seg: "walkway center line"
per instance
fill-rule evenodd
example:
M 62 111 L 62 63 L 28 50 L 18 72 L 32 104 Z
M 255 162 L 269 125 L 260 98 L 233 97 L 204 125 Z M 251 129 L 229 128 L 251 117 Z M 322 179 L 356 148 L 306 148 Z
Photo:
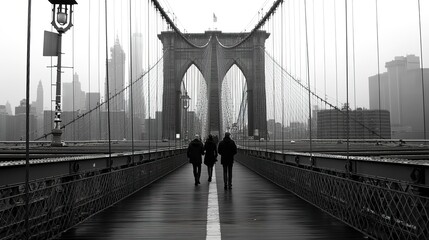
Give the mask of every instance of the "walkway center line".
M 219 212 L 218 197 L 216 180 L 215 167 L 213 167 L 212 181 L 209 185 L 208 203 L 207 216 L 207 232 L 206 239 L 215 240 L 221 239 L 220 224 Z

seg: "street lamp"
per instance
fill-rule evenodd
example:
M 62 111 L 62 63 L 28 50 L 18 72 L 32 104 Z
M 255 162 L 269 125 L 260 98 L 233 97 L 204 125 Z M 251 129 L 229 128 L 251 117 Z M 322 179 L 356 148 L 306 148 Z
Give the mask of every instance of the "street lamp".
M 185 132 L 184 136 L 187 141 L 188 137 L 187 114 L 187 110 L 189 107 L 189 102 L 191 98 L 189 96 L 187 92 L 185 92 L 185 94 L 181 96 L 181 98 L 183 102 L 183 108 L 185 111 L 185 118 L 184 116 L 185 124 L 185 129 L 184 133 Z
M 61 126 L 61 53 L 61 44 L 62 34 L 64 33 L 72 27 L 73 5 L 78 3 L 74 0 L 49 0 L 53 7 L 52 10 L 52 20 L 51 24 L 58 31 L 57 50 L 57 75 L 56 88 L 55 109 L 54 128 L 52 131 L 53 137 L 52 141 L 51 146 L 62 146 L 61 137 L 62 133 Z

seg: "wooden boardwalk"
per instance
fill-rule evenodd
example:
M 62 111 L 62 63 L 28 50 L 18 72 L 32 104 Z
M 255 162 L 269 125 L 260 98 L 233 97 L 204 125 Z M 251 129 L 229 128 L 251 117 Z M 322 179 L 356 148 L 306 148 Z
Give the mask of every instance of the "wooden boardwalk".
M 194 186 L 191 164 L 188 164 L 130 197 L 63 234 L 60 239 L 206 239 L 207 231 L 207 215 L 209 188 L 210 184 L 214 187 L 213 182 L 208 184 L 205 164 L 202 168 L 201 185 Z M 236 162 L 233 169 L 233 188 L 229 190 L 223 190 L 222 165 L 216 164 L 216 175 L 217 193 L 221 235 L 211 239 L 364 239 L 364 235 L 351 228 L 285 190 L 275 185 L 249 170 Z

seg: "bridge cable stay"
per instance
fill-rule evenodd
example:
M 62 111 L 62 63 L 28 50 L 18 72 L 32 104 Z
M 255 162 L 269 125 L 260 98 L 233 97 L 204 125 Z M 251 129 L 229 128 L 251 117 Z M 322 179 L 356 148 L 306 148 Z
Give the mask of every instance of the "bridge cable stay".
M 285 82 L 281 81 L 281 103 L 282 109 L 281 114 L 282 112 L 281 119 L 281 123 L 282 121 L 281 127 L 282 127 L 281 131 L 282 147 L 281 145 L 282 153 L 283 153 L 285 148 L 284 145 L 284 131 L 283 129 L 284 123 L 284 83 Z M 281 45 L 280 47 L 281 51 L 281 57 L 280 55 L 281 60 L 280 62 L 281 66 L 284 66 L 283 58 L 284 56 L 284 50 L 283 46 L 284 40 L 284 29 L 283 24 L 284 18 L 283 20 L 284 13 L 283 2 L 281 5 L 281 17 L 280 21 L 281 29 L 281 41 L 280 39 Z
M 424 75 L 424 71 L 423 52 L 422 33 L 421 14 L 421 2 L 422 1 L 418 0 L 418 7 L 419 27 L 419 38 L 420 56 L 420 60 L 421 76 L 422 94 L 422 98 L 423 118 L 423 135 L 425 141 L 427 138 L 426 115 L 426 111 L 425 92 Z
M 88 103 L 87 109 L 90 110 L 91 108 L 91 52 L 90 54 L 91 48 L 91 25 L 93 24 L 88 24 L 88 70 L 88 91 L 87 98 L 89 99 L 86 99 Z M 88 115 L 88 132 L 87 130 L 88 136 L 88 140 L 91 140 L 91 115 Z M 91 19 L 91 1 L 88 1 L 88 19 Z
M 101 64 L 100 60 L 101 50 L 101 45 L 102 44 L 98 44 L 97 51 L 97 68 L 98 88 L 98 92 L 101 93 L 101 70 L 100 72 Z M 101 0 L 98 0 L 98 8 L 97 22 L 98 26 L 97 28 L 98 32 L 97 37 L 97 43 L 101 43 L 101 38 L 100 40 L 101 34 L 101 6 Z M 102 124 L 101 117 L 101 109 L 98 109 L 98 130 L 99 136 L 98 134 L 98 139 L 102 139 L 102 132 L 101 128 Z M 99 105 L 101 100 L 99 96 L 96 106 L 97 105 Z
M 75 70 L 75 28 L 72 28 L 72 84 L 71 82 L 72 88 L 72 114 L 74 118 L 75 106 L 75 84 L 74 77 L 76 73 Z M 51 101 L 51 110 L 50 115 L 52 119 L 54 115 L 53 106 L 56 103 L 53 101 Z M 73 126 L 72 135 L 73 140 L 75 141 L 76 139 L 76 135 L 75 126 Z M 51 125 L 50 129 L 52 129 L 54 128 L 52 124 L 53 124 L 53 120 L 50 121 Z M 62 107 L 64 111 L 64 103 Z
M 133 87 L 133 83 L 132 85 L 133 79 L 133 68 L 135 63 L 133 61 L 133 52 L 132 31 L 132 4 L 131 0 L 129 0 L 129 42 L 130 58 L 129 56 L 130 62 L 129 66 L 130 65 L 129 69 L 130 73 L 129 79 L 130 85 L 130 107 L 130 112 L 131 118 L 130 116 L 131 124 L 131 142 L 132 160 L 132 164 L 134 164 L 134 153 L 135 149 L 134 134 L 134 104 Z
M 357 109 L 356 92 L 356 64 L 355 55 L 356 57 L 355 50 L 355 27 L 354 8 L 354 0 L 352 0 L 351 3 L 351 18 L 352 24 L 351 22 L 352 28 L 352 56 L 353 76 L 353 88 L 354 108 L 355 110 Z M 354 132 L 357 132 L 356 123 L 354 126 Z M 355 120 L 357 117 L 357 112 L 356 110 L 354 116 Z
M 339 108 L 339 104 L 338 85 L 338 43 L 337 24 L 337 19 L 338 21 L 337 14 L 337 2 L 338 1 L 334 0 L 334 33 L 335 45 L 334 43 L 335 49 L 335 91 L 336 107 Z M 339 132 L 338 128 L 339 124 L 339 120 L 340 119 L 336 118 L 336 124 L 337 128 L 336 130 L 337 136 L 337 140 L 339 137 Z
M 377 73 L 378 93 L 378 103 L 379 123 L 379 132 L 381 136 L 382 127 L 381 118 L 381 109 L 382 111 L 381 102 L 381 86 L 380 63 L 380 56 L 379 37 L 379 29 L 378 4 L 378 0 L 375 0 L 375 15 L 376 33 L 376 37 L 377 57 Z
M 282 72 L 284 74 L 289 78 L 293 80 L 293 82 L 297 84 L 301 89 L 304 89 L 307 93 L 309 90 L 309 88 L 301 83 L 301 81 L 296 78 L 290 73 L 285 69 L 277 62 L 275 60 L 267 51 L 266 53 L 267 59 L 275 62 L 275 64 Z M 334 103 L 332 103 L 327 100 L 326 100 L 312 91 L 310 89 L 310 95 L 319 100 L 342 115 L 346 116 L 346 114 L 337 107 L 336 107 Z M 371 128 L 367 126 L 363 123 L 359 121 L 357 120 L 359 119 L 349 118 L 359 125 L 373 134 L 381 138 L 381 139 L 385 139 L 384 138 Z M 293 95 L 290 91 L 289 95 Z M 291 90 L 294 88 L 288 88 Z
M 151 101 L 150 92 L 151 92 L 150 87 L 150 71 L 148 71 L 148 117 L 149 121 L 148 122 L 148 143 L 149 153 L 148 157 L 150 161 L 151 156 L 150 152 L 151 148 L 151 107 L 150 109 L 151 104 L 150 99 Z M 151 49 L 150 42 L 150 11 L 149 7 L 150 3 L 150 0 L 148 0 L 147 15 L 147 50 L 148 48 L 147 55 L 147 67 L 149 70 L 150 66 L 150 61 L 151 61 L 150 57 L 150 53 L 149 49 Z
M 85 132 L 85 125 L 89 127 L 89 124 L 82 124 L 84 122 L 80 122 L 80 119 L 87 117 L 92 114 L 94 116 L 95 111 L 100 117 L 101 113 L 101 109 L 106 105 L 106 102 L 109 101 L 109 105 L 119 106 L 120 105 L 124 106 L 124 101 L 119 101 L 118 98 L 122 97 L 119 95 L 124 95 L 124 93 L 130 93 L 130 84 L 123 89 L 124 90 L 118 91 L 117 91 L 113 94 L 105 101 L 98 104 L 97 105 L 94 109 L 90 109 L 90 110 L 83 113 L 78 116 L 73 118 L 70 122 L 63 125 L 62 128 L 64 131 L 68 127 L 79 127 L 80 130 L 74 131 L 70 131 L 69 133 L 81 132 Z M 138 81 L 144 77 L 145 73 L 142 73 L 142 76 L 136 79 L 137 80 L 132 83 L 134 84 Z M 42 136 L 43 137 L 36 139 L 38 140 L 45 137 L 49 136 L 51 133 L 47 133 Z M 159 62 L 162 58 L 158 60 L 154 66 L 159 66 L 155 65 L 161 63 Z M 153 83 L 151 82 L 149 86 L 153 88 Z M 107 59 L 106 63 L 107 67 L 109 64 Z M 119 116 L 116 116 L 118 115 L 112 117 L 116 119 Z M 154 102 L 149 104 L 154 105 Z M 108 113 L 109 119 L 111 114 L 109 114 Z M 150 92 L 154 92 L 151 89 Z M 153 29 L 151 29 L 151 34 Z M 125 135 L 124 133 L 120 135 Z M 107 23 L 107 19 L 105 22 Z M 133 92 L 135 92 L 134 90 L 133 88 Z M 100 127 L 100 131 L 101 133 L 101 129 Z M 94 132 L 93 130 L 91 134 Z M 113 18 L 115 18 L 114 15 Z M 152 77 L 149 78 L 152 79 Z M 98 120 L 101 121 L 101 119 Z M 152 66 L 151 69 L 152 71 Z M 110 112 L 112 111 L 107 111 Z
M 304 4 L 305 24 L 305 28 L 306 34 L 305 32 L 306 40 L 306 56 L 307 66 L 306 64 L 307 70 L 307 83 L 308 89 L 311 90 L 310 69 L 310 64 L 308 44 L 308 32 L 307 13 L 307 2 L 308 1 L 304 0 Z M 309 120 L 309 129 L 310 149 L 310 158 L 312 155 L 313 150 L 312 146 L 313 144 L 312 137 L 312 116 L 311 111 L 312 113 L 311 104 L 311 95 L 310 91 L 308 91 L 308 96 Z
M 345 56 L 345 66 L 346 90 L 346 145 L 347 147 L 346 151 L 348 171 L 351 169 L 350 154 L 349 152 L 350 148 L 350 134 L 349 113 L 349 108 L 350 110 L 349 103 L 349 51 L 348 30 L 348 7 L 347 0 L 344 0 L 345 6 L 345 49 L 346 53 Z
M 110 108 L 110 97 L 109 78 L 108 57 L 108 20 L 107 22 L 108 16 L 108 7 L 107 0 L 105 0 L 105 6 L 104 4 L 105 14 L 105 59 L 106 83 L 107 103 L 107 123 L 108 143 L 108 147 L 109 159 L 108 166 L 110 171 L 111 171 L 112 165 L 111 157 L 112 153 L 112 149 L 111 144 L 112 146 L 111 139 L 111 129 Z
M 274 121 L 273 130 L 274 150 L 275 152 L 276 150 L 276 123 L 276 100 L 275 102 L 276 97 L 275 93 L 276 85 L 274 62 L 273 63 L 272 77 L 273 85 L 273 109 L 273 117 Z M 272 51 L 274 55 L 276 51 L 275 44 L 275 37 L 274 35 L 276 31 L 275 24 L 275 18 L 273 18 L 271 22 L 272 22 Z M 268 150 L 268 141 L 266 141 L 266 147 Z M 280 50 L 283 51 L 283 49 Z
M 350 22 L 348 20 L 348 24 L 347 27 L 352 27 L 351 31 L 353 32 L 351 34 L 349 29 L 346 33 L 348 38 L 352 37 L 353 39 L 352 46 L 351 46 L 353 50 L 353 56 L 349 55 L 350 46 L 348 43 L 347 50 L 347 54 L 346 58 L 351 60 L 353 58 L 352 66 L 348 63 L 347 64 L 347 68 L 348 68 L 346 76 L 345 83 L 347 85 L 347 93 L 344 95 L 348 95 L 346 101 L 347 99 L 345 106 L 351 107 L 350 106 L 350 97 L 349 93 L 350 89 L 349 79 L 350 71 L 350 67 L 352 67 L 353 67 L 353 75 L 354 85 L 356 85 L 356 73 L 355 52 L 353 44 L 355 36 L 354 29 L 354 21 L 352 21 L 350 26 Z M 336 99 L 335 102 L 338 102 L 337 106 L 333 107 L 332 103 L 331 105 L 330 105 L 326 103 L 330 101 L 327 92 L 327 79 L 326 72 L 327 74 L 326 65 L 326 43 L 325 45 L 326 40 L 326 36 L 323 36 L 324 41 L 323 42 L 323 46 L 325 54 L 323 54 L 323 79 L 324 85 L 323 83 L 324 95 L 327 97 L 322 98 L 318 97 L 316 102 L 314 103 L 325 105 L 325 109 L 328 107 L 338 112 L 341 112 L 340 115 L 346 115 L 344 116 L 347 117 L 347 110 L 349 111 L 352 109 L 345 107 L 344 109 L 346 114 L 343 114 L 339 107 L 339 99 Z M 380 135 L 380 133 L 376 133 L 373 128 L 366 126 L 364 127 L 363 126 L 364 124 L 357 119 L 357 115 L 355 111 L 354 117 L 350 116 L 350 112 L 348 113 L 348 121 L 349 123 L 345 125 L 351 127 L 351 122 L 357 123 L 353 125 L 355 130 L 359 126 L 363 127 L 365 131 L 368 130 L 372 136 L 377 136 L 380 138 L 385 138 Z M 335 96 L 337 93 L 337 89 L 339 86 L 339 80 L 338 76 L 339 70 L 338 62 L 335 67 L 335 75 L 337 75 L 335 79 L 338 84 L 336 84 L 335 89 Z M 356 87 L 353 87 L 354 101 L 355 109 L 357 102 L 356 98 L 357 96 L 356 91 Z M 350 139 L 350 130 L 352 129 L 344 129 L 345 136 L 347 139 L 347 135 L 348 135 Z M 319 96 L 318 92 L 319 90 L 316 86 L 316 88 L 312 87 L 311 89 L 315 89 L 313 93 L 311 93 L 311 95 L 315 94 L 315 95 Z M 354 14 L 354 7 L 353 5 L 351 9 L 347 9 L 347 12 L 350 13 Z M 330 112 L 331 115 L 333 120 L 335 118 L 333 117 L 335 112 L 331 111 Z M 310 65 L 309 68 L 310 69 L 316 72 L 315 68 Z M 340 133 L 337 129 L 336 133 L 337 135 Z M 338 55 L 339 55 L 338 50 L 337 51 L 336 55 Z M 352 19 L 354 20 L 354 16 L 353 14 Z M 280 61 L 276 60 L 277 64 Z M 325 14 L 323 12 L 323 19 Z M 310 30 L 308 33 L 310 37 Z M 351 42 L 347 39 L 345 40 L 349 42 Z M 307 19 L 310 20 L 310 17 L 309 19 L 307 15 Z M 337 39 L 338 37 L 338 33 L 336 37 Z M 273 58 L 277 58 L 275 55 Z M 322 72 L 322 69 L 320 69 L 320 72 Z M 307 75 L 311 75 L 308 73 L 307 71 Z M 335 29 L 335 23 L 334 25 L 333 23 L 334 27 Z M 316 81 L 315 79 L 314 81 L 310 81 L 312 82 Z M 325 6 L 323 6 L 324 10 Z M 309 45 L 309 49 L 310 51 L 310 47 Z M 347 119 L 345 118 L 343 119 L 347 120 Z M 349 18 L 349 16 L 346 17 Z M 311 134 L 314 135 L 314 133 Z M 308 5 L 307 8 L 308 10 Z M 349 35 L 352 34 L 354 35 Z M 314 40 L 314 35 L 313 38 Z M 292 56 L 295 57 L 297 56 Z M 338 116 L 337 119 L 338 121 Z M 338 127 L 337 125 L 336 128 Z M 338 56 L 337 57 L 338 60 Z

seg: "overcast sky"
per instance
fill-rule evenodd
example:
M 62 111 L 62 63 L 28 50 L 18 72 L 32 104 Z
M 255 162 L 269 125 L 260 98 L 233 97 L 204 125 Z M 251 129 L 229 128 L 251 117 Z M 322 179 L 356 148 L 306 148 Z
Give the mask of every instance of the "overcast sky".
M 264 5 L 263 13 L 268 10 L 275 0 L 161 0 L 159 1 L 170 13 L 174 12 L 178 26 L 188 32 L 202 32 L 214 27 L 225 32 L 241 32 L 245 30 L 251 30 L 259 17 L 258 13 Z M 1 52 L 0 57 L 0 80 L 1 84 L 0 93 L 0 104 L 5 104 L 8 100 L 14 109 L 25 96 L 27 0 L 15 0 L 13 1 L 3 1 L 0 10 L 0 30 L 2 34 L 0 41 Z M 394 56 L 403 56 L 407 54 L 414 54 L 420 56 L 418 33 L 418 24 L 417 0 L 379 0 L 380 48 L 380 61 L 381 71 L 384 71 L 384 63 L 393 59 Z M 368 77 L 377 73 L 377 68 L 375 32 L 375 0 L 354 0 L 356 66 L 358 91 L 363 95 L 367 93 Z M 84 91 L 88 91 L 87 75 L 94 79 L 99 78 L 104 79 L 104 75 L 97 76 L 97 70 L 93 70 L 88 74 L 88 51 L 92 52 L 98 50 L 97 38 L 99 3 L 104 1 L 96 0 L 86 1 L 80 0 L 75 8 L 74 34 L 76 43 L 75 48 L 75 71 L 79 73 Z M 33 0 L 31 38 L 31 101 L 35 101 L 38 81 L 42 81 L 45 94 L 45 109 L 49 109 L 51 72 L 47 66 L 51 65 L 50 58 L 42 56 L 43 38 L 43 30 L 51 30 L 51 6 L 48 0 Z M 323 0 L 307 0 L 310 17 L 309 22 L 315 22 L 315 30 L 310 29 L 310 38 L 316 42 L 316 50 L 310 55 L 316 55 L 316 65 L 320 66 L 322 42 L 321 9 Z M 333 6 L 334 0 L 324 0 L 326 9 L 325 16 L 326 24 L 325 33 L 329 64 L 332 64 L 333 34 Z M 344 29 L 344 17 L 343 7 L 344 1 L 336 0 L 338 12 L 337 21 L 339 47 L 338 56 L 340 60 L 344 52 L 344 41 L 340 29 Z M 422 24 L 425 67 L 429 59 L 429 14 L 423 14 Z M 73 31 L 71 30 L 64 35 L 64 66 L 71 66 L 71 42 Z M 125 50 L 127 46 L 124 30 L 115 24 L 115 29 L 108 29 L 113 34 L 119 35 Z M 96 51 L 91 57 L 91 69 L 97 69 L 98 60 Z M 125 1 L 115 1 L 115 11 L 126 10 L 126 5 L 122 6 Z M 421 0 L 423 13 L 429 13 L 429 0 Z M 71 81 L 70 69 L 64 69 L 63 82 Z M 358 105 L 368 106 L 367 98 L 358 99 Z M 338 74 L 343 75 L 344 68 L 341 64 Z M 213 25 L 213 12 L 217 18 L 217 24 Z M 102 65 L 104 60 L 104 49 L 101 49 Z M 109 47 L 114 43 L 113 35 L 109 41 Z M 115 13 L 117 23 L 122 15 Z M 320 68 L 316 72 L 317 76 L 321 74 Z M 92 83 L 92 92 L 96 84 Z M 92 34 L 89 41 L 88 32 Z M 53 58 L 54 66 L 57 58 Z M 300 7 L 304 1 L 299 1 Z M 52 79 L 55 81 L 55 71 Z M 124 20 L 121 25 L 126 26 Z M 88 41 L 92 42 L 88 48 Z

